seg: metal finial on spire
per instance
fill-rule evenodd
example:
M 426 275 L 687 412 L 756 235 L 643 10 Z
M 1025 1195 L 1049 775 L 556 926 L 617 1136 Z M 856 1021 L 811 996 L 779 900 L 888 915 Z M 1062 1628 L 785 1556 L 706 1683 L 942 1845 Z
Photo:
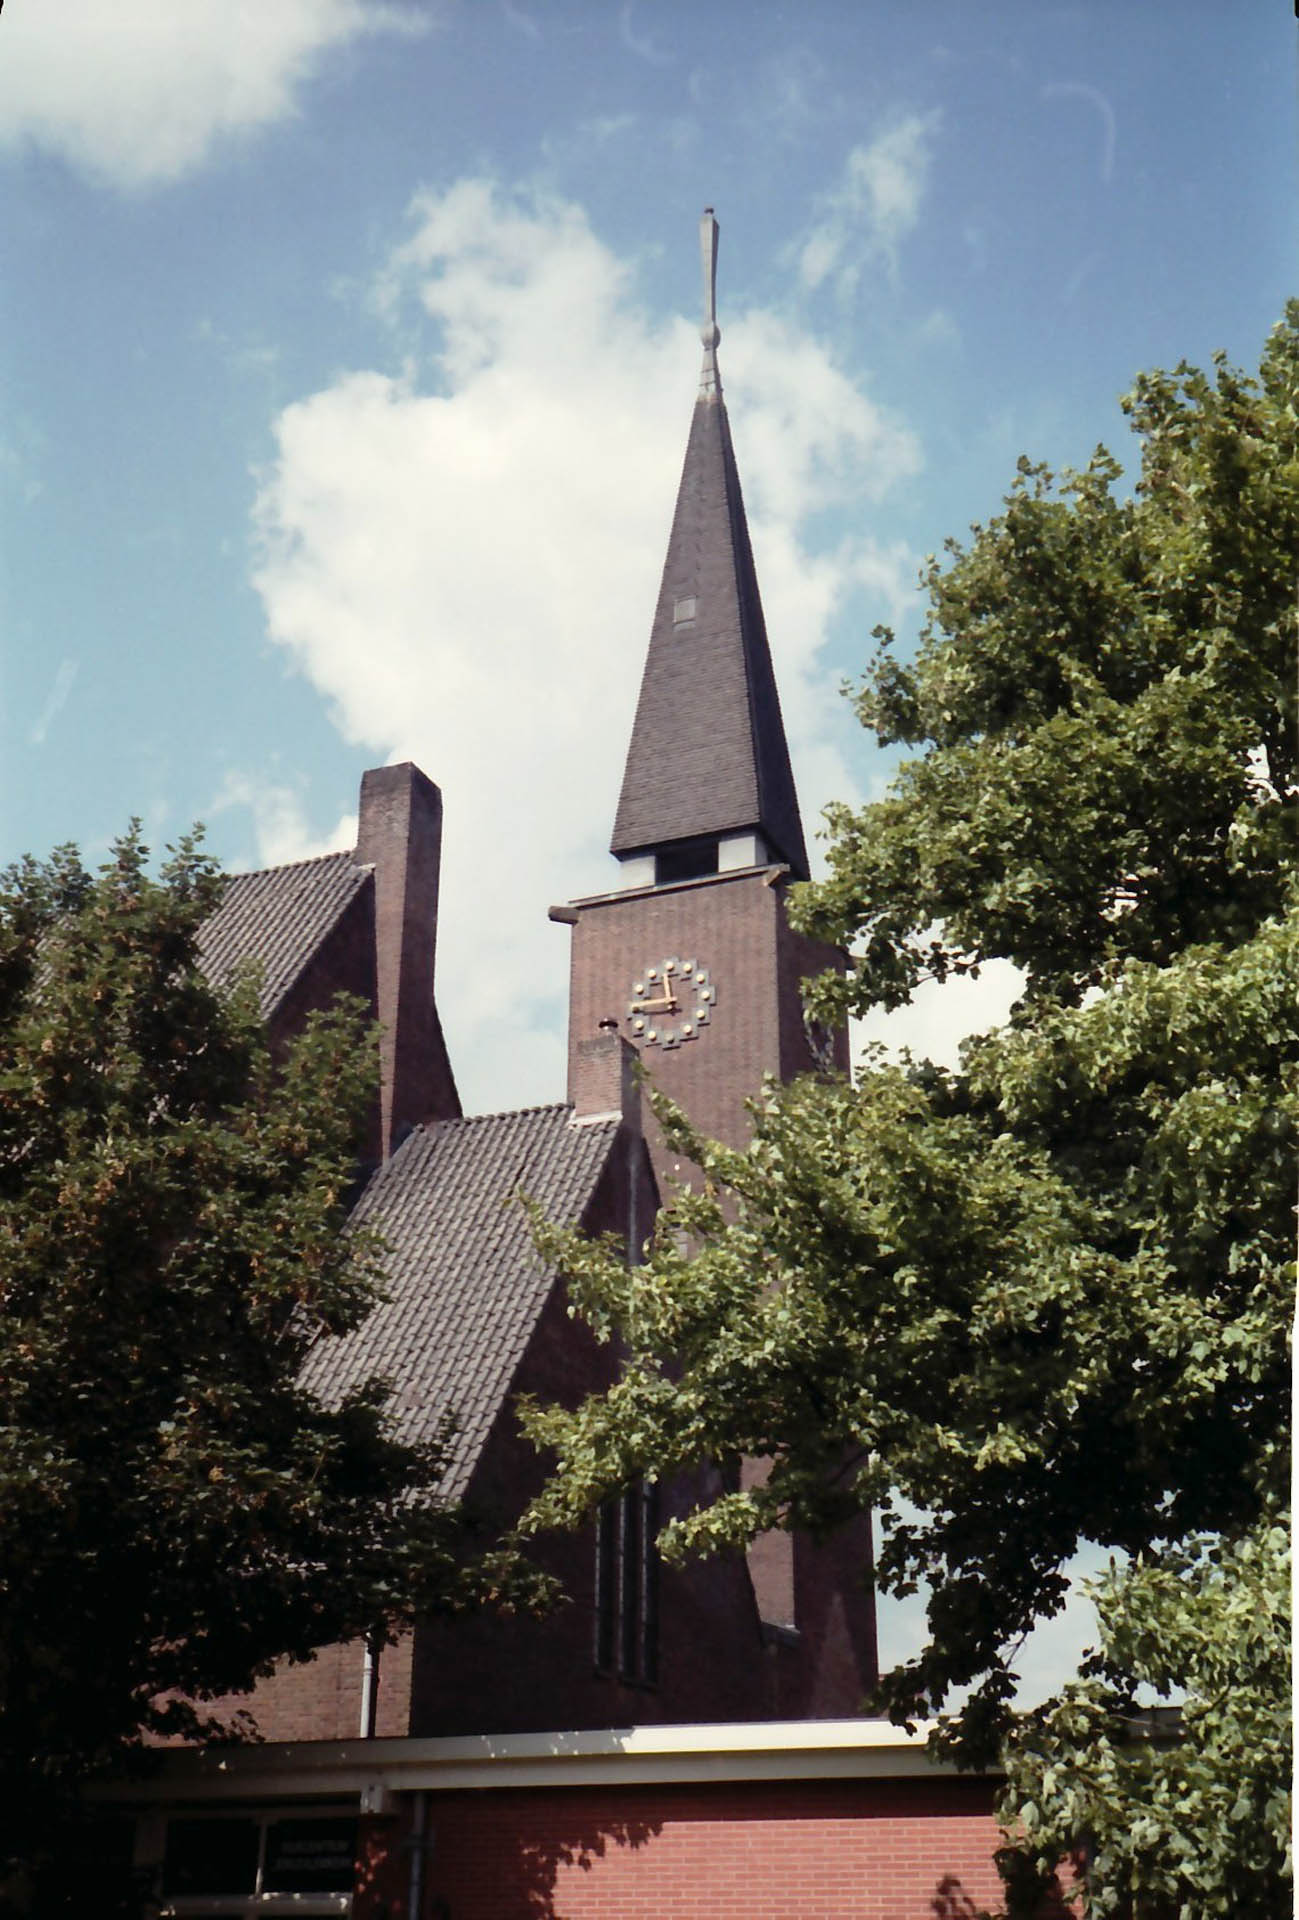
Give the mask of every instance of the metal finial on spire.
M 716 357 L 716 349 L 720 339 L 720 331 L 716 322 L 716 271 L 719 228 L 711 207 L 704 210 L 700 225 L 700 237 L 704 287 L 704 323 L 701 333 L 704 350 L 700 389 L 701 394 L 710 395 L 721 393 L 721 386 Z

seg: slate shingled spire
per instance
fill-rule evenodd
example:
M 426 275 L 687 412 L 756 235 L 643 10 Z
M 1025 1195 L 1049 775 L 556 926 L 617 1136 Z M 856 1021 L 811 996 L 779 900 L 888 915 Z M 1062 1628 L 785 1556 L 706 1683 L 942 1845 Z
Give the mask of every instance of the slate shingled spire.
M 705 289 L 702 372 L 611 845 L 612 853 L 624 858 L 685 842 L 747 832 L 760 833 L 771 855 L 805 879 L 808 870 L 802 829 L 716 356 L 718 338 L 714 300 L 717 224 L 708 208 L 701 223 Z

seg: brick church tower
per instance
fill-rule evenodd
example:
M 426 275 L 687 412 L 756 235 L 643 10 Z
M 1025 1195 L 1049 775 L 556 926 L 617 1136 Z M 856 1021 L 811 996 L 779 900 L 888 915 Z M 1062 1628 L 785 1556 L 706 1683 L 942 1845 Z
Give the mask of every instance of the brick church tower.
M 795 934 L 786 921 L 787 883 L 809 877 L 804 839 L 716 356 L 715 285 L 717 225 L 710 208 L 701 223 L 705 292 L 703 367 L 611 843 L 622 869 L 619 888 L 554 911 L 573 924 L 570 1021 L 570 1086 L 574 1083 L 578 1045 L 609 1018 L 637 1046 L 653 1078 L 709 1136 L 739 1145 L 749 1132 L 744 1102 L 770 1073 L 782 1081 L 824 1065 L 847 1071 L 846 1033 L 813 1044 L 805 1027 L 799 982 L 842 961 L 836 951 Z
M 843 963 L 842 953 L 795 933 L 786 919 L 786 888 L 809 875 L 804 838 L 716 356 L 715 284 L 717 224 L 709 208 L 701 223 L 705 294 L 703 366 L 611 843 L 622 870 L 619 888 L 551 911 L 572 926 L 569 1050 L 570 1099 L 578 1083 L 581 1045 L 611 1020 L 638 1049 L 651 1077 L 708 1137 L 741 1146 L 751 1130 L 745 1104 L 769 1074 L 782 1081 L 819 1069 L 848 1070 L 847 1032 L 812 1036 L 804 1023 L 801 981 Z M 772 1663 L 769 1710 L 775 1717 L 854 1713 L 877 1675 L 873 1600 L 863 1575 L 871 1559 L 870 1519 L 865 1516 L 824 1546 L 785 1532 L 765 1535 L 750 1548 L 748 1572 Z M 669 1155 L 655 1125 L 645 1132 L 661 1191 L 692 1172 Z M 741 1470 L 751 1480 L 766 1470 L 755 1460 Z

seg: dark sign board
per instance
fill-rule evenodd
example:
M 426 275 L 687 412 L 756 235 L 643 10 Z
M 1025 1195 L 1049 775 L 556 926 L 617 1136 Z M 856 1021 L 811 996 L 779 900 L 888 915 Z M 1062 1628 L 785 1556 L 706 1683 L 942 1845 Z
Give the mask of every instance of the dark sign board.
M 262 1886 L 265 1893 L 312 1892 L 352 1892 L 358 1827 L 355 1820 L 328 1818 L 299 1818 L 271 1821 L 267 1827 Z
M 164 1892 L 176 1895 L 241 1895 L 255 1892 L 260 1835 L 258 1822 L 252 1818 L 174 1819 L 168 1825 L 164 1871 Z

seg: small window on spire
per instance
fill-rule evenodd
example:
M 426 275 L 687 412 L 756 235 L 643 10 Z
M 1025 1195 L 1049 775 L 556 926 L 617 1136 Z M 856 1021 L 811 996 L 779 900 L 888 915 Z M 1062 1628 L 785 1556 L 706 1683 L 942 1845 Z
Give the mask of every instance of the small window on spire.
M 692 623 L 696 619 L 697 601 L 695 595 L 675 600 L 673 612 L 673 622 L 675 628 Z

